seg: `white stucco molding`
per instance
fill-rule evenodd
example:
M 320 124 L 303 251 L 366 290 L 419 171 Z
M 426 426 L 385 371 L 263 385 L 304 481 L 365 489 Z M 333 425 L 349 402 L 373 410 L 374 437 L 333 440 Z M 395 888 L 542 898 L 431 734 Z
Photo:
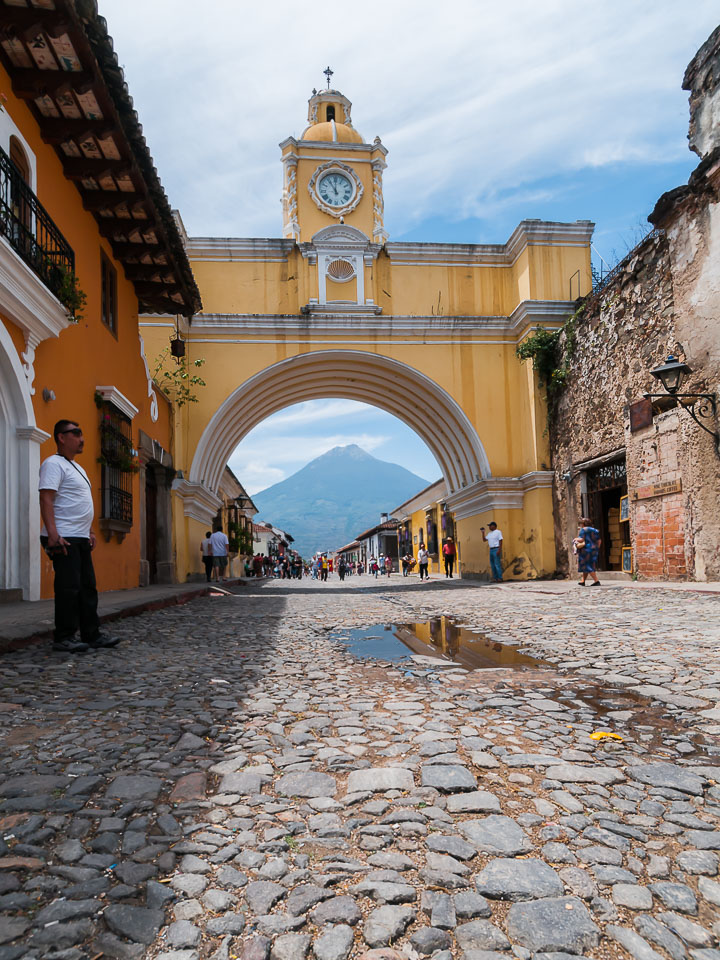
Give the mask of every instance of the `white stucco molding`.
M 104 400 L 110 403 L 127 416 L 132 421 L 139 411 L 119 390 L 114 386 L 106 385 L 104 386 L 96 386 L 95 389 L 97 393 L 101 394 Z
M 173 493 L 182 501 L 184 516 L 197 520 L 209 526 L 215 518 L 224 501 L 203 484 L 182 479 L 174 479 L 172 486 Z
M 533 471 L 518 477 L 489 477 L 448 495 L 445 500 L 457 520 L 466 519 L 486 512 L 503 509 L 522 509 L 525 495 L 532 490 L 541 489 L 552 489 L 553 471 Z
M 523 301 L 510 316 L 421 316 L 383 315 L 382 320 L 373 318 L 382 311 L 379 305 L 366 303 L 361 309 L 357 304 L 345 305 L 334 303 L 320 304 L 309 302 L 303 315 L 256 314 L 252 315 L 230 314 L 197 314 L 186 336 L 192 340 L 208 336 L 249 336 L 276 337 L 279 329 L 286 335 L 312 333 L 314 337 L 333 336 L 392 338 L 396 337 L 424 339 L 440 337 L 446 338 L 501 337 L 514 342 L 527 330 L 539 325 L 561 325 L 575 309 L 572 301 Z M 169 318 L 143 316 L 139 326 L 155 326 L 164 321 L 168 327 L 175 327 Z M 357 320 L 362 320 L 362 325 L 358 327 Z
M 535 300 L 521 302 L 510 315 L 507 322 L 507 328 L 509 332 L 514 332 L 521 335 L 529 329 L 545 324 L 556 325 L 561 325 L 576 311 L 576 303 L 570 300 L 566 301 L 542 301 Z
M 32 426 L 16 427 L 16 435 L 21 439 L 36 443 L 39 445 L 50 439 L 52 434 L 46 432 L 37 427 Z
M 295 247 L 295 241 L 291 239 L 271 238 L 229 238 L 193 237 L 188 239 L 186 249 L 189 259 L 196 260 L 253 262 L 286 262 L 289 255 Z
M 386 253 L 396 265 L 433 265 L 488 267 L 503 267 L 512 265 L 528 246 L 576 246 L 589 247 L 595 225 L 589 221 L 577 221 L 573 223 L 559 223 L 536 220 L 524 220 L 517 226 L 505 244 L 474 244 L 391 242 L 385 244 Z
M 0 311 L 21 329 L 25 338 L 25 349 L 22 356 L 24 374 L 28 382 L 31 395 L 34 394 L 34 368 L 35 350 L 43 340 L 57 336 L 72 323 L 69 313 L 35 273 L 23 261 L 4 238 L 0 236 Z

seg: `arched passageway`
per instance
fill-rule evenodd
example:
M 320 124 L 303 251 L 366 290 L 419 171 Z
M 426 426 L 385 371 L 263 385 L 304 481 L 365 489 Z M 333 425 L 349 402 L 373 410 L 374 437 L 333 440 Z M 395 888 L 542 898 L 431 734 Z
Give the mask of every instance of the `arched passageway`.
M 37 428 L 27 379 L 16 350 L 4 324 L 0 321 L 0 590 L 9 598 L 38 599 L 40 594 L 40 523 L 37 484 L 40 457 L 39 444 L 49 436 Z
M 366 402 L 392 413 L 413 429 L 425 442 L 440 466 L 450 494 L 491 476 L 489 461 L 477 432 L 455 400 L 433 380 L 404 363 L 366 352 L 337 350 L 306 353 L 274 364 L 249 379 L 232 393 L 211 418 L 197 446 L 188 479 L 215 493 L 222 473 L 234 448 L 251 429 L 272 414 L 292 404 L 307 400 L 338 397 Z

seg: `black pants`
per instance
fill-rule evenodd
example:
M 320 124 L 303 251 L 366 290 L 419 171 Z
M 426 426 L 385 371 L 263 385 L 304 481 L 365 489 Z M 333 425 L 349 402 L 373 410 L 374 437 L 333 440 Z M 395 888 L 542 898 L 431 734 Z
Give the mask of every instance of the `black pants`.
M 207 582 L 210 582 L 213 568 L 213 556 L 203 556 L 202 559 L 205 567 L 206 577 Z
M 454 555 L 446 555 L 444 558 L 445 569 L 445 573 L 446 577 L 452 577 L 454 565 L 455 557 Z
M 66 555 L 60 551 L 53 553 L 55 608 L 55 625 L 54 638 L 56 643 L 72 639 L 79 629 L 82 642 L 93 643 L 99 635 L 99 623 L 97 611 L 98 597 L 89 539 L 66 537 L 68 543 Z M 41 541 L 45 547 L 48 538 L 42 537 Z

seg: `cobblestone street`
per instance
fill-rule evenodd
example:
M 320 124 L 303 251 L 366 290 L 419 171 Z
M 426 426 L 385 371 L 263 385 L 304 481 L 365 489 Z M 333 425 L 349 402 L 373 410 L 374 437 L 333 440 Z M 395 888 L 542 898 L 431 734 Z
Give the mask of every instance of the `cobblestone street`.
M 31 645 L 0 659 L 0 960 L 161 957 L 165 960 L 344 960 L 364 955 L 379 959 L 562 960 L 567 955 L 644 960 L 720 960 L 720 595 L 610 584 L 572 592 L 541 583 L 488 586 L 440 580 L 424 587 L 396 576 L 388 583 L 353 578 L 345 584 L 279 581 L 249 586 L 117 622 L 110 628 L 124 643 L 112 650 L 74 657 L 50 652 L 49 644 Z M 353 628 L 426 621 L 450 616 L 483 646 L 510 645 L 544 662 L 530 668 L 464 670 L 448 660 L 356 660 L 341 640 Z

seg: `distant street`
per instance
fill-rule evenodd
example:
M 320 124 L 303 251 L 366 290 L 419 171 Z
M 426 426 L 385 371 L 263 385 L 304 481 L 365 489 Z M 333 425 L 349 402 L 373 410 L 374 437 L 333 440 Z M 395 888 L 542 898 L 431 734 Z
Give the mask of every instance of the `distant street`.
M 501 960 L 501 956 L 560 960 L 564 954 L 649 960 L 717 960 L 720 912 L 720 594 L 607 584 L 598 590 L 547 583 L 481 585 L 436 577 L 429 585 L 395 577 L 270 582 L 246 586 L 109 625 L 123 643 L 112 650 L 74 657 L 37 644 L 0 658 L 0 960 L 33 956 L 242 960 L 345 960 L 382 946 L 385 959 Z M 358 659 L 347 648 L 358 629 L 396 651 L 392 625 L 403 625 L 414 646 L 402 660 Z M 484 651 L 505 663 L 533 656 L 533 665 L 467 671 L 421 639 L 453 636 L 466 657 Z

